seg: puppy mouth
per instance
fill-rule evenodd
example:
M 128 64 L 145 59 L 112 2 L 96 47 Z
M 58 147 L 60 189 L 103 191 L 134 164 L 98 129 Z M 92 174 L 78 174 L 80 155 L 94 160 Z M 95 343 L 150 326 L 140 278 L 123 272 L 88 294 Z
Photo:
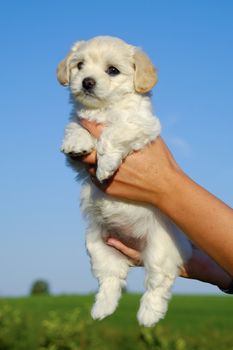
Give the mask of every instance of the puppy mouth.
M 100 102 L 101 98 L 99 98 L 93 90 L 91 91 L 89 91 L 85 89 L 81 89 L 81 90 L 75 93 L 75 97 L 78 98 L 87 98 L 98 100 L 99 100 Z
M 89 97 L 97 98 L 97 97 L 94 91 L 89 91 L 85 89 L 83 89 L 81 90 L 82 94 L 84 94 L 86 96 L 91 96 Z

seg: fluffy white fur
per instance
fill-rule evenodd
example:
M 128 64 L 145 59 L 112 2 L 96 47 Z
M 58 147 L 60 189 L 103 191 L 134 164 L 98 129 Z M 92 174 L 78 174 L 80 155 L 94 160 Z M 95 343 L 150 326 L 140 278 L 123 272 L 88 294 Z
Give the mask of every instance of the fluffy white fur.
M 120 39 L 108 37 L 98 37 L 85 42 L 83 41 L 75 44 L 65 59 L 59 64 L 57 72 L 58 78 L 61 84 L 69 86 L 74 107 L 72 115 L 72 121 L 66 127 L 62 150 L 67 155 L 71 153 L 80 154 L 89 153 L 93 148 L 97 149 L 98 164 L 96 176 L 101 182 L 112 176 L 124 158 L 135 150 L 141 149 L 159 135 L 161 129 L 159 120 L 153 115 L 149 92 L 157 80 L 156 72 L 148 57 L 142 51 L 135 47 L 127 44 Z M 190 257 L 191 249 L 189 241 L 175 225 L 157 209 L 152 206 L 126 202 L 117 200 L 103 193 L 92 184 L 83 167 L 79 162 L 74 162 L 67 157 L 70 164 L 79 174 L 84 183 L 81 194 L 81 207 L 88 219 L 88 227 L 86 237 L 86 246 L 91 258 L 92 270 L 99 283 L 99 289 L 92 311 L 92 318 L 97 319 L 102 319 L 116 310 L 121 293 L 121 289 L 125 286 L 128 269 L 131 264 L 128 258 L 113 248 L 105 244 L 104 240 L 109 236 L 127 240 L 141 246 L 145 272 L 145 292 L 141 300 L 140 307 L 137 315 L 139 323 L 145 326 L 152 326 L 165 316 L 168 302 L 171 296 L 171 289 L 180 267 Z M 80 118 L 84 118 L 104 124 L 105 128 L 98 141 L 79 125 Z M 86 77 L 95 80 L 95 87 L 87 92 L 83 87 L 83 81 Z M 109 76 L 109 67 L 115 67 L 119 70 L 119 74 Z

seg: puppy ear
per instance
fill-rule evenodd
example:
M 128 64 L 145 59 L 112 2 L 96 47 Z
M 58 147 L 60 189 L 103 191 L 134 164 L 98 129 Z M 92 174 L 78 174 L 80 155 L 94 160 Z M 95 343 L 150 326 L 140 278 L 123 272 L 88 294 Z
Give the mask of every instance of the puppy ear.
M 75 54 L 83 42 L 82 40 L 81 42 L 77 42 L 72 48 L 71 50 L 65 58 L 65 59 L 60 62 L 57 68 L 57 78 L 61 85 L 67 86 L 69 85 L 70 77 L 70 63 Z
M 66 86 L 70 85 L 69 84 L 70 73 L 69 64 L 69 63 L 73 55 L 73 52 L 70 52 L 65 58 L 64 60 L 60 62 L 57 68 L 57 78 L 61 85 Z
M 137 50 L 134 55 L 135 72 L 134 79 L 135 90 L 139 93 L 143 93 L 142 94 L 146 93 L 152 89 L 153 87 L 157 82 L 157 74 L 156 70 L 154 66 L 147 55 L 143 52 L 139 50 Z

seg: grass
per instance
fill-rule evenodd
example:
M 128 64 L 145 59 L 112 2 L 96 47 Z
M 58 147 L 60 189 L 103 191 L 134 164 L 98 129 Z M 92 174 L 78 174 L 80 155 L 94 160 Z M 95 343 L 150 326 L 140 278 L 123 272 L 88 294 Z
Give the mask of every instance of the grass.
M 159 327 L 162 331 L 161 337 L 176 337 L 176 339 L 183 339 L 186 345 L 191 344 L 186 349 L 206 350 L 233 350 L 233 301 L 232 297 L 226 296 L 174 296 L 170 303 L 168 312 L 165 319 L 159 323 Z M 25 350 L 37 350 L 37 345 L 42 333 L 42 324 L 43 320 L 48 319 L 52 310 L 60 317 L 67 313 L 71 313 L 76 308 L 80 309 L 82 319 L 88 319 L 91 306 L 94 300 L 94 295 L 88 295 L 78 296 L 49 296 L 16 298 L 0 299 L 0 311 L 6 304 L 11 306 L 13 310 L 18 310 L 24 319 L 27 343 Z M 119 307 L 115 313 L 111 316 L 102 321 L 94 321 L 92 326 L 97 335 L 109 343 L 108 349 L 115 349 L 114 345 L 115 339 L 122 340 L 120 347 L 122 349 L 157 349 L 155 345 L 150 347 L 146 345 L 139 346 L 142 329 L 138 324 L 136 318 L 136 314 L 139 304 L 140 296 L 136 294 L 129 294 L 125 293 L 122 298 Z M 167 348 L 173 350 L 179 349 L 174 347 Z M 0 350 L 6 350 L 2 348 L 0 343 Z

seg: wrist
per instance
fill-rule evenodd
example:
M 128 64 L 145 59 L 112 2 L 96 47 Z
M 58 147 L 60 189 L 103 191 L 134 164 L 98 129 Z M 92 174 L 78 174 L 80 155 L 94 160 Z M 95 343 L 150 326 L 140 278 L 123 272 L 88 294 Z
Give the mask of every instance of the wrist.
M 172 207 L 177 205 L 176 204 L 177 200 L 177 196 L 179 197 L 181 193 L 184 183 L 184 179 L 186 175 L 183 172 L 177 165 L 170 165 L 166 170 L 164 173 L 163 179 L 159 183 L 159 190 L 153 198 L 153 204 L 166 214 L 168 214 Z

